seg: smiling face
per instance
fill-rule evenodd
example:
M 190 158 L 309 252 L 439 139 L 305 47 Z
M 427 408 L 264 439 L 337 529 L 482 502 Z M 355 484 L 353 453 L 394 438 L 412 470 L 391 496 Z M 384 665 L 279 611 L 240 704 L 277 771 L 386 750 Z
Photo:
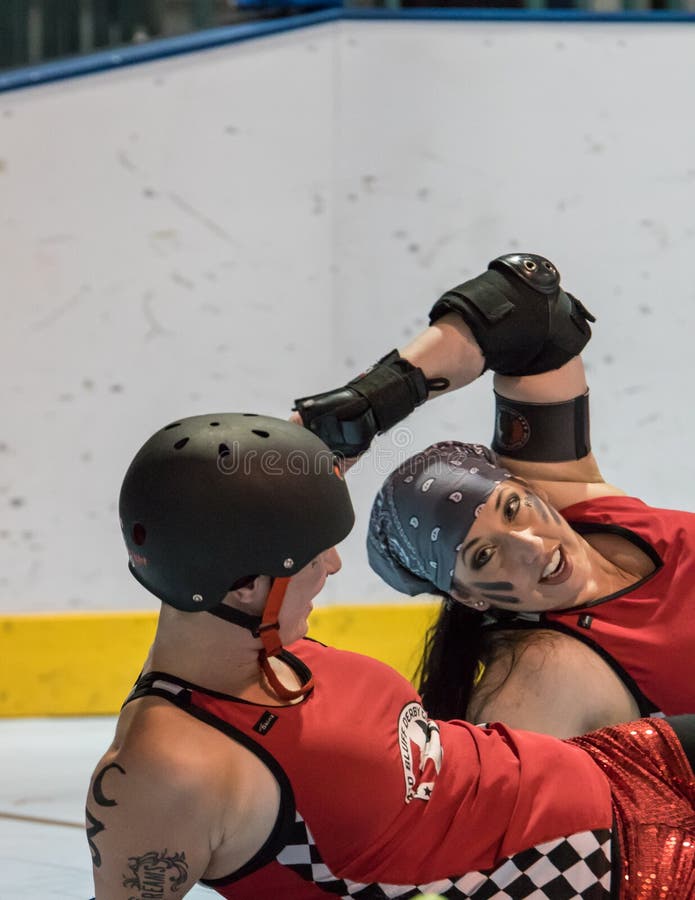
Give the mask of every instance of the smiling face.
M 590 600 L 591 569 L 586 543 L 553 508 L 525 485 L 515 480 L 509 480 L 495 489 L 480 511 L 462 543 L 457 556 L 451 593 L 454 598 L 479 610 L 494 607 L 511 610 L 533 612 L 571 607 Z

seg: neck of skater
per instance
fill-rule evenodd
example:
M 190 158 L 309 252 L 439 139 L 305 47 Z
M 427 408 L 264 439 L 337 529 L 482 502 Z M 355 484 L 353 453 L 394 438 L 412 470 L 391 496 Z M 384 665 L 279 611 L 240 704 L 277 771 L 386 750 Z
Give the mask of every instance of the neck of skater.
M 144 672 L 155 671 L 165 672 L 202 687 L 253 702 L 276 705 L 286 704 L 274 691 L 259 666 L 258 654 L 262 647 L 260 639 L 254 638 L 250 631 L 205 612 L 188 613 L 179 611 L 163 604 L 160 614 L 155 638 L 144 667 Z M 278 658 L 272 658 L 269 663 L 282 684 L 291 690 L 300 686 L 300 680 L 291 667 Z
M 653 564 L 642 551 L 632 546 L 629 541 L 617 535 L 590 535 L 582 538 L 582 545 L 590 566 L 590 574 L 585 587 L 580 593 L 574 605 L 579 605 L 605 597 L 630 587 L 639 581 L 653 570 Z

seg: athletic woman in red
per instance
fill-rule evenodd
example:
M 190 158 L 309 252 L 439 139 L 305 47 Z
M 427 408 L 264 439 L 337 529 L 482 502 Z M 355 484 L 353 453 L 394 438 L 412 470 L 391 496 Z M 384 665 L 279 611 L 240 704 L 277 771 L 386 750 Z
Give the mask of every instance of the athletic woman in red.
M 304 639 L 313 599 L 341 564 L 334 546 L 351 531 L 353 513 L 347 489 L 330 451 L 309 431 L 270 417 L 229 414 L 180 419 L 154 434 L 136 455 L 125 476 L 118 507 L 132 573 L 162 603 L 155 640 L 136 685 L 121 712 L 113 742 L 95 768 L 87 799 L 86 818 L 97 900 L 177 900 L 199 880 L 227 898 L 310 900 L 329 897 L 404 900 L 430 890 L 449 898 L 628 900 L 690 900 L 695 894 L 695 779 L 687 757 L 695 730 L 692 717 L 616 726 L 567 742 L 498 725 L 482 728 L 461 721 L 437 722 L 428 718 L 414 689 L 402 676 L 379 662 Z
M 604 481 L 590 448 L 587 386 L 580 353 L 589 337 L 590 315 L 576 298 L 562 290 L 557 269 L 546 259 L 530 254 L 514 254 L 494 260 L 486 273 L 447 292 L 433 307 L 430 328 L 399 354 L 395 351 L 343 389 L 296 401 L 303 422 L 348 457 L 363 452 L 376 432 L 386 430 L 430 396 L 464 386 L 488 368 L 495 370 L 496 409 L 493 450 L 452 442 L 433 446 L 405 463 L 387 479 L 374 507 L 368 541 L 371 565 L 391 585 L 407 594 L 436 593 L 444 597 L 440 618 L 429 636 L 419 684 L 428 712 L 438 717 L 495 720 L 564 737 L 659 710 L 669 714 L 695 711 L 695 687 L 688 675 L 695 639 L 695 617 L 686 612 L 695 594 L 695 515 L 652 508 Z

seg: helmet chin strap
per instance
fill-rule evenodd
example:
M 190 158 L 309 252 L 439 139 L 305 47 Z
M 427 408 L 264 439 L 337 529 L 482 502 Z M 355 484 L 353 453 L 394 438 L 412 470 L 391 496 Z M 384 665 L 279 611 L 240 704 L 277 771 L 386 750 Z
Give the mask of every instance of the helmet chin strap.
M 283 650 L 279 635 L 279 614 L 290 579 L 290 577 L 274 579 L 257 632 L 263 643 L 263 648 L 258 655 L 259 664 L 273 690 L 281 699 L 292 700 L 306 695 L 313 687 L 313 677 L 300 688 L 293 690 L 286 688 L 280 681 L 271 666 L 269 659 L 279 654 Z
M 283 700 L 293 700 L 303 696 L 313 689 L 313 676 L 301 687 L 294 690 L 289 689 L 282 684 L 270 664 L 270 657 L 279 655 L 283 648 L 279 635 L 279 614 L 291 577 L 279 577 L 274 579 L 261 617 L 251 615 L 223 604 L 207 611 L 212 614 L 252 631 L 253 637 L 260 637 L 264 647 L 258 653 L 259 665 L 274 692 Z

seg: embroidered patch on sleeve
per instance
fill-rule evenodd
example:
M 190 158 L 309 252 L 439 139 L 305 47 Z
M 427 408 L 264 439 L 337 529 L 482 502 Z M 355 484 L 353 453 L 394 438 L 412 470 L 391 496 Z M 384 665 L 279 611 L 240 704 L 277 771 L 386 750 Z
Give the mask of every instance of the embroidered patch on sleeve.
M 441 768 L 442 760 L 442 748 L 438 726 L 428 718 L 422 706 L 416 702 L 410 702 L 401 711 L 398 724 L 399 743 L 404 771 L 405 785 L 405 802 L 409 803 L 414 799 L 429 800 L 435 785 L 435 779 Z

